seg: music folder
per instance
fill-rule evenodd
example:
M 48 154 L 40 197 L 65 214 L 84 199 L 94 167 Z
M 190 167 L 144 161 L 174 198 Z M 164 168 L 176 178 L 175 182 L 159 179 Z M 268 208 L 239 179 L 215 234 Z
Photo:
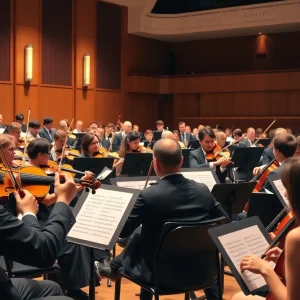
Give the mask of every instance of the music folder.
M 73 210 L 73 213 L 76 219 L 76 223 L 72 227 L 67 236 L 67 241 L 93 248 L 105 250 L 112 250 L 116 243 L 128 217 L 139 195 L 140 191 L 135 189 L 122 188 L 116 186 L 102 185 L 95 193 L 83 191 L 76 205 Z
M 257 216 L 239 221 L 208 229 L 208 232 L 215 243 L 245 295 L 253 294 L 254 295 L 268 290 L 267 283 L 261 275 L 246 271 L 242 273 L 240 270 L 240 264 L 243 257 L 247 254 L 252 254 L 261 257 L 267 251 L 271 244 L 271 240 L 265 228 Z
M 122 168 L 121 175 L 134 176 L 147 176 L 153 157 L 152 153 L 127 153 L 124 159 L 124 163 Z M 153 167 L 151 174 L 153 176 L 155 176 L 154 168 Z

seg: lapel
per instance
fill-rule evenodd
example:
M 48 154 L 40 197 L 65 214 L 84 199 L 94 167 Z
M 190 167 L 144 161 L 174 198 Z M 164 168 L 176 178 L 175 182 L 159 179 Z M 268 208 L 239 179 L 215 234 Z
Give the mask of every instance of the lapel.
M 206 163 L 206 159 L 203 152 L 201 145 L 198 149 L 198 154 L 199 162 L 200 164 L 204 164 Z

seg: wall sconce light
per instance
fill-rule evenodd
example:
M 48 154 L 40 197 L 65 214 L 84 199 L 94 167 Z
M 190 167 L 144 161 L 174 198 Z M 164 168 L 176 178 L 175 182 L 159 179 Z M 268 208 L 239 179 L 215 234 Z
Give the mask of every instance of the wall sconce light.
M 89 55 L 88 53 L 84 55 L 83 60 L 83 86 L 86 87 L 90 85 L 90 53 Z
M 30 82 L 33 78 L 33 46 L 31 45 L 26 45 L 25 48 L 25 82 Z

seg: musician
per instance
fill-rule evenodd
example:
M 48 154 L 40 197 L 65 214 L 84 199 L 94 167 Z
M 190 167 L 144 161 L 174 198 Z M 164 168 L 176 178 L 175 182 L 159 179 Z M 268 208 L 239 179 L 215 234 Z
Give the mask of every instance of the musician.
M 221 147 L 222 149 L 225 145 L 227 136 L 226 135 L 223 131 L 220 131 L 216 133 L 216 139 L 217 145 Z
M 16 143 L 20 143 L 19 142 L 21 135 L 21 126 L 20 124 L 16 122 L 12 122 L 7 128 L 7 130 L 8 134 L 15 137 L 16 141 Z
M 153 131 L 149 129 L 147 129 L 144 133 L 144 140 L 141 142 L 147 142 L 151 143 L 153 140 Z
M 79 119 L 76 123 L 75 129 L 71 132 L 73 133 L 83 133 L 83 122 L 80 120 Z
M 66 182 L 60 185 L 58 175 L 56 179 L 55 192 L 57 196 L 57 203 L 54 208 L 42 231 L 36 218 L 38 210 L 38 205 L 36 200 L 29 192 L 25 191 L 25 197 L 21 199 L 17 192 L 15 195 L 18 210 L 22 215 L 22 221 L 16 218 L 0 204 L 0 226 L 1 236 L 0 255 L 4 256 L 8 259 L 17 261 L 23 264 L 44 268 L 52 266 L 56 259 L 59 252 L 62 248 L 66 235 L 75 221 L 71 211 L 68 206 L 72 199 L 76 194 L 75 184 L 70 176 L 65 174 Z M 63 295 L 62 291 L 56 283 L 46 280 L 38 281 L 29 279 L 17 278 L 9 279 L 4 271 L 0 268 L 0 291 L 1 299 L 10 300 L 28 300 L 48 296 Z M 0 135 L 0 142 L 3 148 L 8 161 L 11 161 L 15 145 L 15 141 L 8 135 Z M 55 298 L 46 298 L 50 300 Z
M 53 128 L 53 118 L 51 117 L 45 117 L 43 121 L 43 128 L 39 131 L 39 135 L 41 138 L 45 138 L 51 143 L 55 142 L 54 141 L 55 128 Z
M 89 126 L 89 130 L 96 130 L 98 127 L 98 123 L 95 121 L 91 121 L 93 122 L 90 122 Z
M 273 149 L 273 142 L 272 140 L 270 147 L 266 148 L 263 153 L 262 156 L 262 165 L 266 165 L 270 163 L 274 158 Z M 277 128 L 274 132 L 274 138 L 276 135 L 285 134 L 287 133 L 287 130 L 284 128 Z M 254 171 L 254 175 L 256 175 L 256 171 L 255 173 Z M 255 171 L 255 169 L 253 170 Z
M 17 168 L 20 166 L 16 164 L 15 165 L 14 161 L 16 145 L 16 141 L 14 136 L 6 134 L 0 134 L 0 142 L 4 148 L 4 152 L 8 163 L 12 168 Z M 0 158 L 0 163 L 2 163 L 1 156 Z M 5 147 L 3 146 L 4 144 L 5 146 Z
M 194 140 L 198 140 L 198 135 L 199 131 L 198 133 L 198 128 L 194 128 L 192 132 L 193 138 Z
M 97 130 L 96 136 L 97 135 L 99 139 L 99 145 L 101 148 L 105 148 L 105 149 L 109 150 L 110 146 L 110 141 L 105 139 L 104 140 L 105 129 L 103 128 L 98 127 Z
M 189 141 L 194 139 L 193 138 L 193 137 L 191 133 L 187 133 L 186 130 L 186 126 L 185 122 L 179 122 L 178 124 L 179 132 L 180 136 L 179 134 L 179 140 L 186 146 L 187 146 Z
M 127 121 L 125 121 L 123 125 L 123 130 L 121 132 L 117 133 L 113 139 L 112 146 L 112 151 L 115 152 L 119 152 L 121 144 L 123 140 L 128 134 L 132 129 L 132 125 L 131 122 Z
M 227 175 L 226 167 L 232 162 L 224 157 L 222 157 L 218 160 L 213 162 L 207 162 L 205 155 L 213 150 L 216 145 L 215 141 L 216 137 L 212 129 L 206 127 L 199 131 L 199 139 L 200 147 L 197 149 L 190 152 L 189 160 L 189 164 L 191 168 L 215 168 L 218 177 L 220 182 L 224 182 Z
M 114 131 L 115 125 L 112 123 L 108 123 L 105 128 L 105 133 L 104 138 L 105 140 L 109 140 L 113 138 L 114 136 Z
M 101 275 L 114 279 L 120 267 L 124 267 L 126 273 L 139 281 L 149 283 L 153 282 L 154 256 L 158 241 L 162 230 L 162 226 L 165 222 L 180 221 L 200 221 L 221 216 L 226 214 L 221 207 L 211 194 L 206 186 L 187 179 L 180 174 L 180 169 L 183 162 L 182 152 L 178 143 L 170 139 L 161 139 L 155 143 L 154 148 L 153 163 L 156 174 L 160 179 L 158 183 L 142 191 L 133 208 L 121 233 L 121 237 L 127 237 L 133 235 L 128 244 L 121 254 L 112 259 L 110 266 L 99 265 L 99 270 Z M 213 300 L 218 299 L 216 287 L 205 290 L 205 292 L 208 300 Z M 140 299 L 144 300 L 153 298 L 150 294 L 142 289 Z
M 91 158 L 92 158 L 97 154 L 99 153 L 99 139 L 97 135 L 90 133 L 86 133 L 82 139 L 81 148 L 82 149 L 80 157 Z
M 59 160 L 61 154 L 65 143 L 67 138 L 67 133 L 64 131 L 60 129 L 59 129 L 55 132 L 54 137 L 54 144 L 50 152 L 50 160 L 52 160 L 56 162 Z M 66 151 L 65 155 L 67 155 L 68 151 Z
M 284 263 L 286 284 L 284 285 L 268 261 L 277 262 L 283 251 L 277 247 L 270 249 L 266 254 L 265 260 L 253 255 L 246 255 L 242 260 L 240 264 L 241 271 L 243 272 L 247 270 L 256 274 L 262 275 L 267 283 L 273 299 L 288 300 L 298 300 L 299 298 L 300 255 L 298 250 L 300 246 L 300 229 L 298 225 L 297 227 L 288 233 L 285 243 Z M 299 224 L 300 218 L 300 196 L 299 192 L 300 180 L 300 157 L 294 157 L 286 160 L 282 169 L 281 176 L 282 182 L 286 190 L 286 195 L 291 205 L 293 213 L 296 219 L 296 224 Z M 246 296 L 241 292 L 233 296 L 232 300 L 256 300 L 265 299 L 264 297 L 258 296 Z
M 64 288 L 68 290 L 67 294 L 78 299 L 88 299 L 87 294 L 80 289 L 89 284 L 90 265 L 89 262 L 90 257 L 88 249 L 82 246 L 65 242 L 57 257 L 58 264 L 60 266 L 64 284 Z M 28 148 L 28 155 L 30 159 L 27 165 L 30 166 L 34 166 L 39 168 L 43 166 L 47 166 L 51 146 L 47 140 L 40 138 L 41 139 L 36 139 L 29 143 Z M 37 215 L 41 225 L 46 222 L 52 209 L 48 207 L 57 201 L 57 195 L 54 193 L 48 193 L 39 206 L 39 211 Z M 85 176 L 81 177 L 82 180 L 90 180 L 93 175 L 91 172 L 86 172 Z M 83 189 L 83 185 L 76 185 L 77 192 Z
M 297 143 L 296 139 L 293 135 L 287 134 L 279 134 L 274 137 L 273 146 L 273 150 L 274 156 L 277 161 L 277 162 L 281 165 L 269 174 L 265 183 L 262 190 L 266 189 L 271 192 L 274 193 L 274 191 L 271 184 L 268 179 L 270 175 L 276 174 L 277 178 L 279 179 L 281 174 L 282 168 L 282 167 L 285 163 L 286 159 L 293 156 L 295 154 L 297 147 Z
M 157 119 L 156 124 L 157 131 L 161 131 L 160 132 L 167 130 L 168 129 L 164 129 L 164 122 L 162 120 L 158 120 Z
M 26 132 L 27 131 L 27 127 L 25 123 L 24 122 L 24 115 L 20 113 L 21 114 L 17 114 L 15 118 L 15 122 L 19 124 L 20 124 L 21 128 L 21 130 L 22 132 Z
M 186 125 L 185 130 L 186 133 L 192 134 L 191 127 L 188 125 Z
M 28 140 L 38 138 L 40 138 L 39 133 L 38 133 L 40 128 L 40 124 L 38 120 L 32 120 L 29 122 L 27 138 Z
M 247 130 L 247 135 L 245 139 L 239 143 L 239 147 L 255 147 L 258 145 L 254 145 L 255 141 L 255 129 L 251 127 L 250 126 Z
M 184 144 L 181 140 L 180 142 L 180 137 L 179 137 L 180 135 L 178 131 L 179 130 L 173 130 L 173 132 L 172 132 L 174 137 L 173 139 L 178 142 L 179 146 L 180 144 L 181 149 L 186 149 L 186 141 Z

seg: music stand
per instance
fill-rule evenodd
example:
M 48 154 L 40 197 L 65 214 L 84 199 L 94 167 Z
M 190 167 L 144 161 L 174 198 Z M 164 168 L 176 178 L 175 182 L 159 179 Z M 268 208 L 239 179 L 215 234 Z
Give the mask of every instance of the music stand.
M 138 153 L 127 153 L 125 156 L 124 163 L 122 168 L 121 175 L 134 176 L 147 176 L 153 157 L 152 153 L 142 153 L 144 154 Z M 150 175 L 154 176 L 156 175 L 154 171 L 154 169 L 152 169 L 152 173 Z
M 199 141 L 197 140 L 190 140 L 188 144 L 188 148 L 194 150 L 199 148 L 200 146 Z
M 246 183 L 220 184 L 216 184 L 212 189 L 211 193 L 227 212 L 229 216 L 230 220 L 232 220 L 232 214 L 236 214 L 242 212 L 246 204 L 249 200 L 251 196 L 253 190 L 257 182 L 248 182 Z
M 264 147 L 268 147 L 271 142 L 271 139 L 267 138 L 265 139 L 261 139 L 256 143 L 258 144 L 260 144 L 264 146 Z M 257 138 L 255 141 L 256 142 Z
M 148 141 L 144 141 L 143 143 L 144 145 L 143 146 L 147 148 L 153 149 L 154 143 L 156 142 L 152 141 L 150 142 Z
M 79 151 L 81 150 L 81 145 L 83 136 L 87 133 L 71 133 L 76 136 L 76 140 L 74 144 L 76 144 L 75 147 L 75 149 Z
M 73 169 L 85 172 L 83 171 L 88 171 L 92 172 L 97 175 L 102 171 L 104 167 L 106 167 L 110 169 L 112 169 L 114 158 L 83 158 L 79 157 L 81 158 L 75 158 L 73 164 Z M 77 178 L 83 176 L 81 175 L 76 175 Z M 110 178 L 114 172 L 108 176 Z
M 233 164 L 228 166 L 230 166 L 236 168 L 236 167 L 243 168 L 252 169 L 257 166 L 258 166 L 260 159 L 265 148 L 263 147 L 237 147 L 235 150 L 231 160 Z
M 248 210 L 247 214 L 247 218 L 254 216 L 258 216 L 265 227 L 267 227 L 275 218 L 278 214 L 282 211 L 283 207 L 277 196 L 275 194 L 259 193 L 252 193 L 251 197 L 250 197 Z
M 153 139 L 154 141 L 158 141 L 160 138 L 161 140 L 162 132 L 163 131 L 154 131 L 153 134 Z
M 184 159 L 183 163 L 181 167 L 184 168 L 190 168 L 189 162 L 189 158 L 190 152 L 194 149 L 182 149 L 182 155 Z

